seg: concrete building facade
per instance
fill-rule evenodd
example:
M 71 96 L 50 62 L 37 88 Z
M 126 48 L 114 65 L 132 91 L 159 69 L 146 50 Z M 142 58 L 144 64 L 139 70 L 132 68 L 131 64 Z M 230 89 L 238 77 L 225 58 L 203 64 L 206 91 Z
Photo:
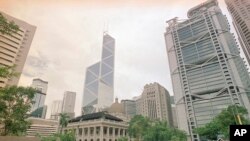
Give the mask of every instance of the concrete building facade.
M 143 93 L 142 93 L 141 97 L 137 99 L 138 104 L 137 102 L 136 106 L 137 110 L 137 114 L 142 115 L 151 119 L 156 120 L 162 120 L 167 121 L 170 126 L 173 126 L 172 111 L 170 101 L 170 96 L 168 92 L 164 87 L 159 84 L 155 82 L 154 83 L 146 84 L 144 87 Z
M 124 109 L 124 113 L 127 117 L 131 118 L 136 115 L 136 101 L 134 100 L 121 100 L 121 104 L 122 104 Z
M 46 111 L 43 110 L 47 110 L 47 109 L 44 104 L 45 102 L 46 95 L 48 86 L 48 82 L 46 81 L 41 80 L 43 79 L 36 78 L 38 79 L 33 79 L 31 86 L 32 87 L 37 90 L 37 92 L 34 97 L 33 99 L 34 103 L 32 104 L 31 111 L 31 116 L 33 111 L 34 113 L 36 110 L 36 114 L 32 114 L 35 115 L 41 118 L 45 118 L 46 114 Z
M 176 18 L 167 21 L 168 26 L 167 26 L 165 34 L 166 45 L 174 93 L 176 108 L 176 114 L 178 126 L 180 129 L 186 131 L 193 141 L 200 141 L 200 136 L 193 132 L 196 127 L 201 127 L 208 123 L 219 113 L 228 106 L 234 104 L 244 106 L 250 111 L 249 98 L 248 99 L 250 82 L 249 75 L 240 55 L 234 38 L 230 31 L 228 22 L 225 16 L 219 8 L 217 0 L 209 0 L 197 6 L 196 6 L 188 11 L 188 20 L 179 20 Z
M 59 120 L 59 114 L 62 113 L 62 103 L 64 103 L 60 100 L 56 100 L 52 102 L 51 113 L 50 119 L 57 120 Z
M 36 137 L 38 134 L 42 136 L 49 136 L 54 134 L 57 133 L 58 129 L 58 125 L 59 125 L 58 121 L 45 119 L 37 118 L 28 118 L 28 119 L 31 123 L 30 127 L 27 129 L 26 136 L 31 136 Z
M 128 130 L 127 132 L 128 127 L 128 123 L 125 122 L 121 119 L 111 115 L 104 112 L 97 112 L 99 113 L 95 113 L 83 115 L 70 120 L 68 126 L 62 130 L 65 132 L 72 131 L 76 133 L 76 141 L 117 141 L 121 137 L 128 137 Z
M 26 22 L 13 17 L 5 13 L 1 12 L 0 12 L 8 21 L 12 21 L 16 23 L 15 24 L 19 26 L 19 30 L 17 33 L 10 35 L 4 34 L 4 35 L 0 33 L 0 66 L 3 66 L 10 67 L 15 65 L 14 72 L 20 73 L 21 74 L 30 48 L 36 29 L 36 27 L 27 23 Z M 0 78 L 0 88 L 5 86 L 8 85 L 18 85 L 20 75 L 7 80 L 9 79 Z
M 235 27 L 238 37 L 240 44 L 244 52 L 249 65 L 250 65 L 250 1 L 248 0 L 225 0 L 225 2 L 227 6 L 227 8 L 231 15 L 233 20 L 233 26 Z
M 67 113 L 67 114 L 70 118 L 74 118 L 75 114 L 74 110 L 75 108 L 76 92 L 73 92 L 67 91 L 64 93 L 63 104 L 62 111 L 63 113 Z
M 89 66 L 86 71 L 83 100 L 82 107 L 82 114 L 86 114 L 96 112 L 108 107 L 113 103 L 114 95 L 114 67 L 115 45 L 115 39 L 109 35 L 105 33 L 104 32 L 103 39 L 102 50 L 102 54 L 101 61 L 96 63 L 96 64 Z

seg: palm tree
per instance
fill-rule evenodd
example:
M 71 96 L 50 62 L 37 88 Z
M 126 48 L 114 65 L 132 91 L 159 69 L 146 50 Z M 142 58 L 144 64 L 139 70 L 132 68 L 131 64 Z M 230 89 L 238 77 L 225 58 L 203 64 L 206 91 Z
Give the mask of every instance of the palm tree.
M 60 117 L 59 123 L 61 128 L 60 131 L 60 133 L 62 133 L 62 129 L 66 127 L 67 127 L 68 123 L 69 116 L 65 113 L 60 113 L 59 117 Z

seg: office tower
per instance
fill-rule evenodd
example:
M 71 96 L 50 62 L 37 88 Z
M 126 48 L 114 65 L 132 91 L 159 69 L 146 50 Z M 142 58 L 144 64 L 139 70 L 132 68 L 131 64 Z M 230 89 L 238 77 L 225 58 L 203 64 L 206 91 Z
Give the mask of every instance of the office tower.
M 176 109 L 175 105 L 171 105 L 172 112 L 173 126 L 173 127 L 178 128 L 177 118 Z
M 136 115 L 136 101 L 134 100 L 122 100 L 121 103 L 123 104 L 124 112 L 126 116 L 131 118 Z
M 36 109 L 30 113 L 30 117 L 41 118 L 45 119 L 46 118 L 47 110 L 47 105 L 45 105 Z
M 225 2 L 227 6 L 227 8 L 231 15 L 233 20 L 233 24 L 235 28 L 238 35 L 238 38 L 242 47 L 249 65 L 250 65 L 250 1 L 248 0 L 225 0 Z
M 171 104 L 175 104 L 174 100 L 174 96 L 170 96 L 170 102 Z
M 225 108 L 229 105 L 235 104 L 245 106 L 249 110 L 249 100 L 247 96 L 249 93 L 246 92 L 250 85 L 249 75 L 243 62 L 239 55 L 239 51 L 234 38 L 229 29 L 229 25 L 225 16 L 221 11 L 216 0 L 209 0 L 189 10 L 187 14 L 188 16 L 188 20 L 179 20 L 176 18 L 167 21 L 168 25 L 166 29 L 165 36 L 166 45 L 174 93 L 176 108 L 176 115 L 179 128 L 186 131 L 191 137 L 193 141 L 197 141 L 201 138 L 192 130 L 197 127 L 201 127 L 208 123 Z
M 174 96 L 170 96 L 170 100 L 172 112 L 173 124 L 174 127 L 178 128 L 177 120 L 176 113 L 176 109 L 175 105 Z
M 33 101 L 34 103 L 32 104 L 31 111 L 31 116 L 41 117 L 40 118 L 45 117 L 45 115 L 43 113 L 45 112 L 46 108 L 44 108 L 44 105 L 47 91 L 48 83 L 47 81 L 43 81 L 42 79 L 36 78 L 38 79 L 33 79 L 31 86 L 32 87 L 37 90 L 37 91 L 34 96 Z
M 86 73 L 84 91 L 82 107 L 82 113 L 85 114 L 100 111 L 104 108 L 106 108 L 110 106 L 113 102 L 114 90 L 113 85 L 114 87 L 114 66 L 115 44 L 115 39 L 109 35 L 105 33 L 103 36 L 102 53 L 101 61 L 96 63 L 95 64 L 88 67 Z
M 138 114 L 139 114 L 154 120 L 166 120 L 171 127 L 173 125 L 172 112 L 170 101 L 170 96 L 168 92 L 164 87 L 159 84 L 155 82 L 156 83 L 145 84 L 143 92 L 139 101 L 137 98 L 137 101 L 140 109 Z
M 37 137 L 37 135 L 42 136 L 40 137 L 51 136 L 55 134 L 58 133 L 59 127 L 59 122 L 54 120 L 45 119 L 37 118 L 35 118 L 31 117 L 27 119 L 30 123 L 30 124 L 26 132 L 26 136 L 31 137 Z M 27 138 L 26 141 L 32 140 L 34 139 L 31 139 Z M 19 138 L 18 140 L 20 140 Z
M 59 120 L 59 116 L 61 112 L 62 114 L 62 103 L 64 103 L 60 100 L 55 100 L 52 102 L 51 111 L 51 119 L 55 120 Z
M 135 100 L 136 104 L 136 115 L 141 115 L 143 107 L 143 102 L 141 97 L 143 97 L 141 95 L 137 97 L 132 98 Z
M 76 93 L 74 92 L 67 91 L 64 93 L 63 104 L 62 112 L 67 114 L 70 118 L 74 118 L 75 115 L 74 110 L 75 107 Z
M 23 70 L 24 64 L 25 62 L 35 33 L 36 27 L 27 23 L 24 21 L 15 18 L 2 12 L 0 12 L 8 21 L 12 21 L 16 23 L 15 24 L 19 26 L 19 30 L 18 32 L 11 35 L 1 34 L 0 32 L 0 66 L 7 66 L 7 67 L 15 65 L 14 72 L 20 73 L 21 74 Z M 20 75 L 16 77 L 12 77 L 10 80 L 6 79 L 0 78 L 0 88 L 5 86 L 8 85 L 17 85 L 20 77 Z

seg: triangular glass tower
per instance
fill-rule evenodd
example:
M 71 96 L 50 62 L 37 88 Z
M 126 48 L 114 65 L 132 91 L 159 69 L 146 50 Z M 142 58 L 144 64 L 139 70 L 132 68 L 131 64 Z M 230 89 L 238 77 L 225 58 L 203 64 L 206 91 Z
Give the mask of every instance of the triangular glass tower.
M 114 65 L 115 43 L 115 39 L 109 35 L 105 33 L 103 37 L 102 54 L 102 56 L 101 61 L 96 63 L 92 65 L 87 68 L 85 80 L 84 91 L 82 107 L 82 114 L 86 114 L 101 111 L 112 104 L 113 103 L 114 91 Z

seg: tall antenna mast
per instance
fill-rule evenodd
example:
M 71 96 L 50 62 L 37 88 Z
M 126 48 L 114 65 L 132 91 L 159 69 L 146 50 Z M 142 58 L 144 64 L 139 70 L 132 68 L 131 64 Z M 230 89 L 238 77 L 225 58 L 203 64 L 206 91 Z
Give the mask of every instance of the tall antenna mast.
M 103 26 L 104 30 L 103 28 L 103 34 L 107 34 L 108 32 L 109 25 L 108 20 L 104 22 L 104 28 Z

